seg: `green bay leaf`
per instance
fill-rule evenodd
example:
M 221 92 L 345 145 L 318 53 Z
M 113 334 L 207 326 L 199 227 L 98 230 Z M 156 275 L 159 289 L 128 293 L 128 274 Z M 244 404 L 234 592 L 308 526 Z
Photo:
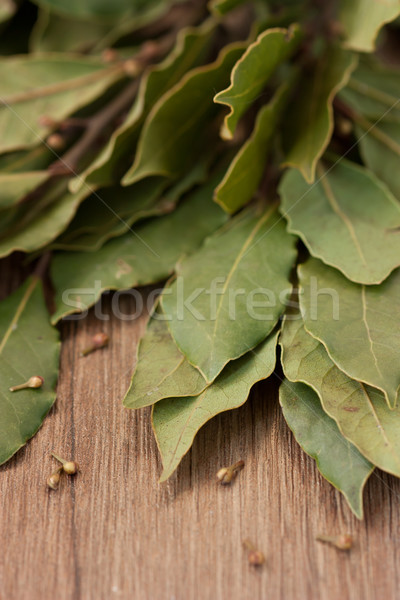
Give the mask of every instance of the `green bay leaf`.
M 375 60 L 361 60 L 357 68 L 352 74 L 347 86 L 339 92 L 339 97 L 353 109 L 356 114 L 364 116 L 372 121 L 371 125 L 378 121 L 379 126 L 383 121 L 400 122 L 400 85 L 399 70 L 394 68 L 389 68 Z
M 6 153 L 0 155 L 0 170 L 5 173 L 18 173 L 42 171 L 46 170 L 49 165 L 54 161 L 54 155 L 52 151 L 43 144 L 39 144 L 39 145 L 28 150 L 23 150 Z
M 0 257 L 7 256 L 15 251 L 31 252 L 43 248 L 59 235 L 67 226 L 72 219 L 81 201 L 91 193 L 90 189 L 84 188 L 74 195 L 66 190 L 65 182 L 61 181 L 46 191 L 40 199 L 43 205 L 40 210 L 37 205 L 31 208 L 29 204 L 20 207 L 19 212 L 12 216 L 8 227 L 0 236 Z
M 164 61 L 148 69 L 142 77 L 137 97 L 122 125 L 115 130 L 103 150 L 82 176 L 87 183 L 98 185 L 109 185 L 115 181 L 116 176 L 121 175 L 132 165 L 134 153 L 144 119 L 155 104 L 170 88 L 177 84 L 186 72 L 199 65 L 205 60 L 213 40 L 215 25 L 212 20 L 208 20 L 200 26 L 195 28 L 185 28 L 178 33 L 175 47 Z M 126 186 L 130 183 L 127 177 Z
M 244 2 L 244 0 L 210 0 L 209 7 L 211 11 L 217 15 L 224 15 Z
M 70 314 L 85 311 L 97 301 L 103 291 L 110 289 L 125 289 L 162 281 L 172 274 L 178 259 L 198 248 L 205 238 L 221 226 L 226 220 L 226 214 L 211 200 L 216 178 L 212 178 L 208 184 L 201 187 L 192 194 L 172 213 L 139 225 L 132 231 L 106 243 L 103 247 L 95 252 L 60 252 L 55 256 L 51 266 L 52 276 L 56 290 L 56 311 L 52 318 L 53 323 Z
M 279 398 L 285 420 L 302 449 L 316 461 L 317 466 L 323 477 L 338 489 L 345 497 L 351 509 L 359 519 L 363 519 L 363 510 L 362 495 L 364 486 L 373 469 L 373 465 L 365 459 L 355 447 L 341 435 L 336 422 L 324 412 L 317 394 L 309 387 L 301 383 L 294 383 L 284 380 L 280 387 Z
M 312 183 L 315 178 L 315 171 L 317 163 L 329 143 L 333 130 L 333 114 L 332 103 L 335 96 L 340 89 L 345 86 L 357 63 L 355 55 L 340 48 L 332 47 L 318 62 L 311 73 L 306 73 L 300 78 L 299 89 L 290 106 L 284 141 L 285 147 L 285 155 L 284 166 L 290 166 L 298 169 L 302 174 L 307 182 Z
M 131 385 L 124 400 L 124 407 L 136 409 L 151 405 L 165 398 L 196 396 L 202 392 L 207 387 L 207 383 L 197 369 L 191 365 L 177 347 L 169 331 L 165 317 L 159 309 L 149 321 L 145 334 L 139 343 L 137 362 Z
M 289 29 L 270 29 L 260 34 L 256 40 L 248 46 L 247 50 L 234 66 L 231 76 L 231 83 L 229 87 L 215 95 L 214 102 L 228 106 L 231 110 L 225 118 L 221 134 L 223 138 L 229 139 L 233 137 L 237 124 L 242 115 L 249 109 L 254 101 L 258 98 L 277 66 L 285 60 L 294 52 L 300 40 L 300 31 L 296 25 Z
M 241 358 L 228 364 L 212 385 L 205 389 L 203 393 L 195 397 L 165 399 L 154 405 L 152 417 L 154 431 L 164 467 L 160 481 L 166 481 L 176 469 L 184 456 L 188 452 L 199 429 L 208 421 L 219 413 L 237 408 L 247 400 L 251 387 L 257 382 L 270 376 L 275 368 L 277 334 L 273 334 L 259 346 Z
M 400 173 L 398 168 L 400 157 L 400 123 L 385 122 L 381 122 L 366 130 L 356 126 L 356 132 L 359 142 L 360 149 L 364 162 L 373 173 L 385 183 L 400 202 Z
M 233 65 L 243 52 L 246 44 L 237 42 L 225 47 L 215 62 L 191 70 L 154 105 L 147 118 L 142 130 L 134 163 L 122 181 L 127 185 L 151 175 L 158 175 L 176 179 L 186 172 L 200 154 L 209 136 L 208 125 L 219 112 L 212 100 L 216 90 L 225 84 Z
M 299 235 L 312 255 L 320 259 L 325 263 L 338 269 L 349 279 L 357 283 L 372 284 L 379 284 L 396 268 L 400 265 L 400 205 L 385 186 L 369 170 L 347 161 L 342 160 L 331 167 L 325 169 L 321 166 L 317 171 L 318 179 L 314 184 L 307 184 L 298 171 L 290 170 L 285 174 L 279 188 L 282 200 L 281 212 L 288 221 L 288 230 L 292 233 Z
M 382 392 L 349 377 L 339 369 L 331 359 L 323 345 L 306 331 L 300 318 L 296 320 L 285 320 L 280 339 L 282 350 L 282 363 L 285 375 L 289 380 L 302 382 L 313 388 L 320 398 L 323 408 L 328 415 L 335 420 L 341 432 L 369 461 L 387 472 L 400 476 L 400 438 L 399 434 L 400 406 L 393 410 L 388 407 Z
M 167 204 L 162 202 L 160 198 L 166 184 L 159 178 L 149 178 L 129 187 L 115 186 L 97 190 L 84 201 L 79 208 L 74 218 L 66 230 L 51 245 L 51 249 L 60 249 L 70 251 L 95 251 L 102 247 L 108 240 L 128 232 L 133 225 L 142 219 L 164 214 Z
M 39 117 L 43 115 L 48 116 L 57 121 L 61 121 L 69 115 L 97 98 L 119 78 L 124 75 L 120 66 L 105 67 L 100 59 L 87 57 L 81 58 L 64 54 L 51 54 L 38 56 L 32 55 L 4 58 L 0 59 L 0 79 L 2 83 L 0 102 L 0 153 L 32 146 L 48 135 L 50 129 L 41 123 Z
M 363 52 L 370 52 L 374 51 L 376 38 L 381 27 L 385 24 L 395 19 L 400 13 L 400 4 L 399 0 L 386 0 L 383 2 L 380 0 L 340 0 L 339 7 L 339 20 L 344 29 L 345 37 L 345 45 L 350 49 Z
M 215 199 L 228 213 L 234 213 L 250 201 L 258 187 L 266 167 L 267 157 L 270 150 L 273 135 L 279 122 L 282 112 L 286 103 L 289 88 L 288 84 L 283 84 L 276 93 L 271 101 L 260 110 L 252 134 L 235 156 L 222 180 L 215 191 Z
M 163 6 L 171 4 L 171 0 L 135 0 L 133 3 L 132 0 L 101 0 L 34 0 L 36 4 L 49 8 L 57 14 L 66 15 L 82 19 L 98 19 L 111 22 L 116 19 L 125 18 L 134 16 L 138 19 L 146 19 L 146 13 L 149 13 L 151 17 L 156 16 L 158 12 Z
M 0 172 L 0 210 L 3 210 L 16 204 L 29 193 L 31 192 L 48 178 L 49 174 L 45 171 L 31 171 L 33 172 L 15 173 Z
M 40 282 L 36 277 L 26 281 L 16 292 L 0 303 L 0 382 L 1 386 L 0 401 L 0 464 L 4 463 L 24 445 L 36 433 L 56 399 L 55 389 L 58 372 L 59 350 L 60 346 L 58 332 L 50 324 Z M 8 387 L 24 383 L 35 374 L 44 378 L 43 387 L 36 389 L 27 389 L 16 392 L 10 392 Z
M 285 232 L 285 228 L 275 207 L 269 207 L 260 215 L 252 209 L 238 215 L 226 227 L 209 238 L 200 250 L 181 262 L 178 268 L 178 278 L 162 293 L 161 304 L 168 319 L 168 326 L 179 348 L 192 364 L 200 370 L 208 382 L 212 382 L 228 362 L 241 356 L 257 345 L 271 332 L 284 309 L 284 294 L 290 290 L 289 276 L 295 260 L 295 238 Z
M 400 269 L 397 270 L 379 286 L 368 286 L 352 283 L 337 271 L 312 258 L 299 267 L 299 277 L 301 289 L 300 300 L 301 310 L 306 328 L 314 337 L 323 343 L 335 364 L 350 377 L 382 390 L 390 407 L 395 407 L 400 383 L 400 371 L 395 366 L 400 363 L 400 321 L 398 317 L 400 292 Z
M 39 10 L 38 18 L 33 28 L 29 45 L 31 53 L 40 53 L 63 52 L 88 54 L 99 41 L 106 37 L 110 30 L 110 23 L 97 22 L 93 20 L 82 20 L 64 15 L 60 15 L 49 10 L 44 7 Z
M 146 218 L 167 214 L 174 210 L 177 204 L 194 186 L 205 182 L 208 176 L 210 161 L 213 153 L 207 153 L 179 180 L 166 189 L 166 182 L 164 178 L 156 177 L 147 178 L 127 187 L 119 186 L 113 186 L 98 190 L 83 203 L 67 230 L 50 246 L 56 249 L 78 251 L 94 251 L 102 247 L 106 241 L 124 234 L 130 230 L 135 223 Z

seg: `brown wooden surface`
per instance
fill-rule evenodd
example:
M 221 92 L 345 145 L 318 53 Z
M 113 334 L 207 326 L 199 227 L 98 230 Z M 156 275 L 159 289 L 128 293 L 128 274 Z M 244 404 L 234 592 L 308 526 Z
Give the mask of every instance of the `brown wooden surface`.
M 168 484 L 159 485 L 160 464 L 147 410 L 132 412 L 121 407 L 121 398 L 128 385 L 134 363 L 135 347 L 146 321 L 122 322 L 115 319 L 99 324 L 92 314 L 86 320 L 61 326 L 63 339 L 58 402 L 37 436 L 0 471 L 1 535 L 0 600 L 105 600 L 302 599 L 399 599 L 400 481 L 379 472 L 370 479 L 365 492 L 365 521 L 361 524 L 352 515 L 340 495 L 319 474 L 313 461 L 302 453 L 285 424 L 277 404 L 277 382 L 258 384 L 245 407 L 217 417 L 201 431 L 175 477 Z M 76 479 L 65 480 L 59 492 L 48 492 L 44 483 L 54 466 L 50 451 L 79 460 L 82 471 Z M 315 534 L 346 532 L 353 533 L 357 543 L 351 553 L 342 553 L 315 541 Z M 218 468 L 243 458 L 247 464 L 231 487 L 216 485 L 215 474 Z M 110 347 L 83 359 L 78 352 L 100 328 L 111 335 Z M 266 555 L 266 565 L 259 570 L 249 567 L 242 545 L 243 538 L 251 538 Z M 6 267 L 1 268 L 2 293 L 14 288 L 20 275 Z M 125 301 L 124 310 L 133 309 L 132 300 Z

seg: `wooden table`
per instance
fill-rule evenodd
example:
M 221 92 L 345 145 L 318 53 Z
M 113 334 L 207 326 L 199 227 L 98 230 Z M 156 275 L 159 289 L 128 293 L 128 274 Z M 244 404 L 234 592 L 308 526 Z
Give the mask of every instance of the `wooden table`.
M 301 451 L 280 414 L 277 398 L 278 379 L 257 385 L 245 407 L 219 416 L 203 428 L 175 476 L 165 484 L 157 484 L 161 468 L 147 410 L 133 412 L 122 408 L 121 401 L 128 386 L 135 360 L 135 349 L 146 319 L 123 322 L 112 317 L 106 322 L 98 322 L 93 315 L 82 321 L 62 324 L 61 370 L 57 403 L 36 437 L 0 470 L 1 531 L 0 600 L 121 600 L 318 599 L 391 600 L 400 597 L 399 550 L 400 482 L 380 471 L 371 477 L 365 492 L 365 522 L 357 522 L 338 493 L 319 475 L 314 462 Z M 74 479 L 65 480 L 59 492 L 49 492 L 44 484 L 54 465 L 50 451 L 79 460 L 82 472 Z M 353 551 L 346 553 L 314 541 L 317 533 L 336 533 L 350 531 L 356 540 Z M 232 486 L 222 487 L 216 483 L 216 470 L 241 458 L 247 464 Z M 97 330 L 104 330 L 112 337 L 110 346 L 83 359 L 78 354 Z M 249 567 L 241 542 L 248 537 L 266 554 L 266 564 L 260 569 Z M 0 264 L 3 295 L 15 287 L 20 276 L 7 261 Z M 126 312 L 133 309 L 133 299 L 125 299 L 122 308 Z M 111 313 L 108 301 L 105 312 Z

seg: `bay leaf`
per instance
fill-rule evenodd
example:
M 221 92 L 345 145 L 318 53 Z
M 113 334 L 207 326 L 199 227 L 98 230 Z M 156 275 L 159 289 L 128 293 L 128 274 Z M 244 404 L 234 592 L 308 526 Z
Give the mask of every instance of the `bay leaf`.
M 162 294 L 161 303 L 168 320 L 168 325 L 177 345 L 192 365 L 197 367 L 208 382 L 212 382 L 228 362 L 241 356 L 261 342 L 272 331 L 284 309 L 285 302 L 284 295 L 291 290 L 289 276 L 296 257 L 295 238 L 287 234 L 276 209 L 273 205 L 259 215 L 254 209 L 248 210 L 231 220 L 226 227 L 209 238 L 200 250 L 180 263 L 177 270 L 178 278 Z
M 301 289 L 300 300 L 301 310 L 306 328 L 314 337 L 323 343 L 335 364 L 350 377 L 382 390 L 390 407 L 395 407 L 400 383 L 400 371 L 395 367 L 400 361 L 400 322 L 398 316 L 400 292 L 400 269 L 397 270 L 379 286 L 368 286 L 352 283 L 336 270 L 326 266 L 316 259 L 310 259 L 298 268 Z
M 77 251 L 94 251 L 102 247 L 106 241 L 124 234 L 138 221 L 154 216 L 161 216 L 174 210 L 179 200 L 197 184 L 203 183 L 207 179 L 212 153 L 209 152 L 198 161 L 182 178 L 166 189 L 166 182 L 164 178 L 155 177 L 147 178 L 127 187 L 115 186 L 99 190 L 85 201 L 78 211 L 73 221 L 65 232 L 52 244 L 52 248 Z
M 279 188 L 282 200 L 281 212 L 288 222 L 288 231 L 299 236 L 313 256 L 338 269 L 351 281 L 370 285 L 382 283 L 396 267 L 400 266 L 400 205 L 385 186 L 369 170 L 348 161 L 343 160 L 325 168 L 321 166 L 317 169 L 318 180 L 313 184 L 307 184 L 296 170 L 289 170 L 284 176 Z
M 380 125 L 383 121 L 400 122 L 400 81 L 398 69 L 388 67 L 375 60 L 365 60 L 361 60 L 357 68 L 352 74 L 346 86 L 339 93 L 339 97 L 352 108 L 355 114 L 360 114 L 372 121 L 371 125 L 378 121 Z
M 211 178 L 210 182 L 194 192 L 172 213 L 139 225 L 132 231 L 108 242 L 96 252 L 61 252 L 55 255 L 51 265 L 52 276 L 56 291 L 56 311 L 52 318 L 53 323 L 70 314 L 85 311 L 97 301 L 103 291 L 110 289 L 124 289 L 159 282 L 171 275 L 178 260 L 184 255 L 189 254 L 199 247 L 205 238 L 223 224 L 226 220 L 226 213 L 211 200 L 216 178 Z
M 125 185 L 131 184 L 147 176 L 156 175 L 172 178 L 177 178 L 186 172 L 202 152 L 204 146 L 209 137 L 208 125 L 218 113 L 218 108 L 212 101 L 216 90 L 225 85 L 233 65 L 246 48 L 244 42 L 226 45 L 215 62 L 191 70 L 153 106 L 145 122 L 139 140 L 135 162 L 122 180 Z
M 290 166 L 296 168 L 300 171 L 307 182 L 312 183 L 315 178 L 315 169 L 331 138 L 333 130 L 333 113 L 332 102 L 339 90 L 345 86 L 349 79 L 351 72 L 355 69 L 357 62 L 354 54 L 337 47 L 332 47 L 320 59 L 312 71 L 304 73 L 300 80 L 299 89 L 288 110 L 289 115 L 284 138 L 285 152 L 285 158 L 283 166 Z
M 15 173 L 8 173 L 0 172 L 0 211 L 15 205 L 20 200 L 46 180 L 49 176 L 48 172 L 44 171 L 31 171 L 33 172 Z
M 129 187 L 115 186 L 98 190 L 87 198 L 80 206 L 74 218 L 66 230 L 51 245 L 52 249 L 59 249 L 71 251 L 94 251 L 102 247 L 106 241 L 128 232 L 135 223 L 144 218 L 164 214 L 163 205 L 160 199 L 165 183 L 159 178 L 149 178 Z
M 0 79 L 2 83 L 2 94 L 0 98 L 0 152 L 15 150 L 31 146 L 47 136 L 49 128 L 41 123 L 40 116 L 48 116 L 56 121 L 60 121 L 98 97 L 118 79 L 123 76 L 122 67 L 118 65 L 105 67 L 101 59 L 85 57 L 79 58 L 65 54 L 35 55 L 0 58 Z
M 0 383 L 1 387 L 0 400 L 0 464 L 4 463 L 20 449 L 38 430 L 56 399 L 55 388 L 57 380 L 60 343 L 58 331 L 50 326 L 40 282 L 37 278 L 30 278 L 13 294 L 0 303 Z M 36 389 L 27 389 L 16 392 L 9 392 L 9 386 L 22 384 L 35 374 L 44 378 L 43 387 Z
M 29 45 L 31 52 L 36 53 L 59 52 L 88 54 L 99 42 L 103 38 L 110 32 L 110 24 L 106 22 L 100 22 L 93 20 L 82 20 L 64 15 L 60 15 L 51 11 L 47 7 L 43 7 L 39 12 L 38 17 L 32 32 Z
M 187 71 L 201 64 L 205 59 L 211 46 L 214 35 L 215 24 L 211 19 L 196 27 L 189 27 L 182 30 L 178 33 L 175 47 L 163 62 L 149 68 L 142 77 L 137 97 L 122 125 L 115 130 L 107 144 L 99 155 L 83 174 L 82 178 L 89 184 L 102 185 L 109 185 L 114 182 L 117 175 L 121 176 L 132 164 L 134 157 L 134 152 L 144 119 L 155 104 L 167 91 L 177 83 Z M 125 185 L 129 185 L 129 179 Z
M 207 387 L 207 383 L 197 369 L 191 365 L 177 347 L 169 331 L 165 316 L 161 311 L 157 310 L 149 321 L 145 334 L 141 340 L 138 348 L 137 363 L 130 387 L 124 399 L 124 407 L 136 409 L 151 405 L 165 398 L 196 396 L 202 392 Z
M 291 55 L 298 46 L 301 36 L 298 26 L 294 26 L 288 29 L 276 28 L 261 33 L 253 43 L 249 45 L 245 52 L 236 63 L 232 70 L 230 86 L 215 95 L 214 102 L 228 106 L 230 110 L 226 116 L 221 131 L 221 136 L 225 139 L 232 139 L 240 118 L 251 106 L 254 101 L 259 97 L 268 81 L 277 67 Z
M 366 131 L 356 126 L 356 132 L 359 142 L 360 151 L 362 155 L 364 162 L 373 173 L 386 184 L 400 202 L 400 173 L 398 168 L 400 157 L 400 123 L 384 122 L 383 121 Z
M 15 251 L 31 252 L 42 248 L 48 244 L 60 234 L 72 219 L 80 203 L 92 191 L 85 188 L 74 194 L 67 192 L 65 182 L 59 181 L 40 199 L 44 204 L 43 209 L 38 211 L 31 209 L 29 205 L 21 207 L 21 214 L 16 213 L 8 228 L 0 237 L 0 257 L 7 256 Z
M 375 48 L 375 42 L 379 31 L 383 25 L 393 20 L 400 15 L 400 4 L 398 0 L 386 0 L 383 2 L 380 0 L 340 0 L 339 7 L 339 20 L 344 29 L 345 35 L 345 46 L 354 50 L 364 52 L 373 52 Z
M 301 383 L 294 383 L 284 380 L 280 387 L 279 398 L 285 420 L 295 436 L 296 440 L 305 452 L 315 460 L 318 468 L 323 477 L 343 494 L 353 512 L 359 519 L 363 519 L 363 508 L 362 495 L 365 484 L 373 469 L 373 465 L 363 457 L 355 447 L 342 436 L 335 421 L 324 412 L 317 394 L 309 387 Z
M 372 387 L 350 378 L 338 368 L 329 356 L 323 345 L 306 331 L 301 320 L 285 320 L 280 339 L 282 350 L 281 360 L 286 377 L 292 381 L 299 381 L 307 384 L 318 394 L 325 412 L 335 420 L 341 432 L 369 461 L 385 471 L 400 477 L 400 441 L 399 430 L 400 406 L 392 411 L 387 405 L 383 393 Z
M 149 12 L 153 17 L 153 10 L 163 5 L 168 5 L 172 3 L 167 0 L 135 0 L 135 3 L 130 0 L 114 0 L 110 2 L 103 0 L 33 0 L 40 6 L 48 7 L 57 14 L 73 16 L 82 19 L 92 19 L 111 20 L 122 17 L 126 18 L 132 15 L 140 17 L 141 13 Z
M 230 165 L 224 177 L 215 190 L 215 200 L 229 213 L 234 213 L 249 202 L 258 188 L 265 169 L 273 135 L 279 123 L 282 112 L 286 104 L 289 87 L 287 84 L 283 84 L 269 103 L 260 109 L 252 134 L 239 150 Z
M 211 11 L 217 15 L 224 15 L 241 4 L 243 4 L 245 0 L 210 0 L 209 7 Z
M 51 150 L 41 143 L 39 145 L 28 150 L 22 150 L 0 154 L 0 171 L 7 173 L 20 173 L 46 170 L 49 165 L 54 161 L 54 155 Z
M 213 384 L 206 388 L 203 393 L 195 397 L 164 399 L 154 405 L 152 416 L 153 427 L 163 464 L 163 471 L 160 482 L 167 480 L 177 468 L 183 457 L 189 450 L 198 431 L 204 424 L 219 413 L 237 408 L 243 404 L 247 399 L 252 386 L 257 382 L 270 376 L 275 368 L 277 334 L 275 333 L 265 340 L 262 344 L 239 359 L 228 364 Z

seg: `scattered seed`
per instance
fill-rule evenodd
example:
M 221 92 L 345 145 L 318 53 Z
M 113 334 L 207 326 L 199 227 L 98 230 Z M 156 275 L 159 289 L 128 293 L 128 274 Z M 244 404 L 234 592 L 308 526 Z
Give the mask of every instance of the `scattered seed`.
M 248 561 L 251 566 L 259 567 L 265 563 L 265 557 L 263 553 L 255 547 L 253 543 L 247 539 L 243 541 L 243 545 L 248 551 Z
M 353 545 L 353 537 L 349 534 L 340 534 L 335 536 L 322 535 L 318 535 L 316 539 L 321 542 L 330 544 L 336 547 L 337 549 L 347 551 L 351 549 Z
M 58 489 L 61 477 L 61 473 L 63 469 L 64 468 L 60 467 L 49 477 L 47 481 L 47 485 L 50 489 L 54 490 Z
M 28 381 L 22 384 L 10 387 L 9 391 L 13 392 L 16 391 L 29 388 L 39 388 L 43 385 L 44 381 L 43 377 L 36 375 L 31 377 Z
M 221 468 L 217 474 L 217 478 L 220 483 L 224 485 L 230 484 L 236 477 L 239 471 L 243 469 L 245 464 L 243 460 L 241 460 L 236 463 L 228 467 Z
M 103 332 L 99 332 L 92 337 L 92 342 L 90 346 L 85 349 L 81 352 L 81 356 L 85 356 L 93 352 L 98 349 L 102 348 L 108 345 L 109 341 L 109 336 Z
M 77 462 L 73 461 L 68 461 L 64 459 L 53 453 L 52 452 L 52 456 L 62 464 L 61 468 L 66 474 L 71 475 L 75 475 L 79 470 L 79 466 Z
M 63 465 L 63 469 L 65 473 L 69 475 L 73 475 L 76 474 L 79 470 L 79 464 L 74 461 L 68 461 Z

